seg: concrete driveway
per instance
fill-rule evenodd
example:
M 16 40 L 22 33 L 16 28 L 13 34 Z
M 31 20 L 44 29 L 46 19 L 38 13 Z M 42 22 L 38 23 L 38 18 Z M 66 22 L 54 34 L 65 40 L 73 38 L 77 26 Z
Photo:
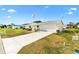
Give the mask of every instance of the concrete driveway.
M 23 46 L 24 48 L 24 46 L 36 41 L 42 38 L 51 34 L 55 32 L 56 31 L 38 31 L 40 32 L 36 32 L 24 35 L 18 36 L 15 37 L 2 39 L 3 45 L 5 52 L 3 50 L 3 53 L 10 54 L 17 54 L 18 51 L 19 53 L 20 48 L 21 50 Z

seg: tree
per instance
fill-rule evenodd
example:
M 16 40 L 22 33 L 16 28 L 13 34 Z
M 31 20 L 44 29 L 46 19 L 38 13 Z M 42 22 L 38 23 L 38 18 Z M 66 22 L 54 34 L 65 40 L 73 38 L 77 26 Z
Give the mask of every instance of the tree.
M 7 28 L 7 25 L 4 25 L 4 28 Z
M 7 28 L 7 25 L 2 25 L 1 28 Z
M 69 22 L 69 24 L 67 24 L 68 28 L 74 28 L 75 24 L 73 22 Z
M 77 22 L 76 25 L 79 25 L 79 22 Z
M 76 28 L 79 28 L 79 22 L 78 22 L 75 24 Z

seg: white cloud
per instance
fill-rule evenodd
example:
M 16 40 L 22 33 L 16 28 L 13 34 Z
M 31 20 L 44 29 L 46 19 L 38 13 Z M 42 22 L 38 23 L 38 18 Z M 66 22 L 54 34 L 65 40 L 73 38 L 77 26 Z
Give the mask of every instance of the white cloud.
M 9 9 L 8 12 L 12 13 L 17 11 L 14 9 Z
M 6 17 L 10 19 L 11 17 L 12 16 L 8 16 Z
M 50 6 L 45 6 L 45 8 L 48 8 Z
M 70 15 L 72 15 L 74 13 L 70 11 L 70 12 L 67 13 Z
M 78 10 L 76 9 L 78 8 L 70 8 L 69 11 L 73 10 L 74 11 Z
M 3 11 L 4 11 L 7 9 L 5 8 L 0 9 Z

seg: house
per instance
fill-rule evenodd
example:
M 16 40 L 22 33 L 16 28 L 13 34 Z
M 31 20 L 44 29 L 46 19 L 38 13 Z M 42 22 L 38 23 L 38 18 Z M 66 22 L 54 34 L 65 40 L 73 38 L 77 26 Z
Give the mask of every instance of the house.
M 13 24 L 12 29 L 17 29 L 21 28 L 21 25 L 14 25 Z
M 63 22 L 60 20 L 58 21 L 50 21 L 38 23 L 30 23 L 28 27 L 30 27 L 32 31 L 52 31 L 56 32 L 57 30 L 62 31 L 64 26 Z
M 77 24 L 77 28 L 79 28 L 79 24 Z
M 7 25 L 7 28 L 12 28 L 12 26 L 11 25 Z
M 22 27 L 26 29 L 29 28 L 30 24 L 29 26 L 29 22 L 28 24 L 23 24 Z
M 17 29 L 21 28 L 21 25 L 7 25 L 7 28 Z

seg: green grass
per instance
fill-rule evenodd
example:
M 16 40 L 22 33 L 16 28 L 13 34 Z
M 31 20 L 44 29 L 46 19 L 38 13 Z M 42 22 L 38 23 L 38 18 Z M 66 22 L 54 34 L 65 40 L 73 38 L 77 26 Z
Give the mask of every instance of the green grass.
M 79 35 L 79 31 L 78 33 L 79 29 L 75 29 L 71 28 L 73 29 L 65 29 L 63 32 L 59 33 L 55 33 L 48 36 L 39 40 L 28 45 L 23 47 L 18 53 L 21 54 L 74 54 L 72 53 L 76 50 L 74 49 L 79 49 L 79 40 L 76 41 L 75 39 L 73 42 L 72 37 L 74 35 Z M 63 45 L 64 41 L 66 44 L 66 46 Z
M 35 42 L 33 42 L 33 43 L 26 46 L 21 49 L 18 53 L 21 54 L 55 54 L 59 53 L 57 54 L 63 53 L 63 46 L 64 38 L 63 37 L 59 37 L 58 35 L 57 35 L 54 34 L 50 35 L 47 37 L 41 39 Z
M 0 29 L 0 32 L 4 32 L 2 33 L 6 32 L 6 33 L 1 35 L 3 39 L 4 38 L 7 38 L 17 36 L 30 33 L 29 31 L 21 29 Z
M 68 46 L 65 46 L 65 48 L 64 52 L 66 53 L 73 53 L 75 49 L 79 49 L 79 45 L 78 47 L 79 43 L 79 40 L 72 40 L 72 36 L 77 36 L 75 35 L 79 36 L 79 29 L 77 29 L 71 28 L 73 29 L 69 28 L 71 29 L 65 29 L 63 32 L 56 34 L 65 38 L 65 41 Z M 66 51 L 67 51 L 68 52 L 66 52 Z

